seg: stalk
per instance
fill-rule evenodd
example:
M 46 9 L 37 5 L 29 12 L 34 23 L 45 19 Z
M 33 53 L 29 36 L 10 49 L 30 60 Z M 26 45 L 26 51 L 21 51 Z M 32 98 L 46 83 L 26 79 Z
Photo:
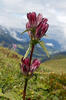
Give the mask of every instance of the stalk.
M 27 85 L 28 79 L 25 79 L 25 82 L 23 94 L 23 100 L 25 100 L 26 92 Z
M 31 51 L 30 58 L 29 67 L 31 64 L 31 62 L 34 49 L 34 45 L 33 43 Z
M 26 77 L 25 82 L 23 94 L 23 100 L 26 100 L 25 95 L 26 97 L 26 92 L 28 80 Z M 34 45 L 33 43 L 31 51 L 30 58 L 29 67 L 31 64 L 31 62 L 34 49 Z M 30 71 L 30 68 L 29 69 Z

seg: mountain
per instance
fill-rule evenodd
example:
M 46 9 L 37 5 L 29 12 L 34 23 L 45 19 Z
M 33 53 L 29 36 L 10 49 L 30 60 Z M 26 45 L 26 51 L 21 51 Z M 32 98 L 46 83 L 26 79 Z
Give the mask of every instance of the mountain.
M 27 49 L 28 49 L 29 43 L 30 38 L 29 37 L 27 33 L 26 33 L 22 35 L 21 32 L 23 32 L 23 30 L 18 28 L 7 28 L 3 26 L 0 25 L 0 45 L 4 46 L 5 47 L 9 47 L 7 48 L 13 49 L 13 44 L 16 44 L 17 48 L 16 47 L 16 52 L 18 52 L 20 54 L 24 55 Z M 53 55 L 55 53 L 60 52 L 61 49 L 61 45 L 55 40 L 47 38 L 42 38 L 42 39 L 45 43 L 50 55 Z M 45 60 L 49 58 L 46 57 L 46 55 L 43 50 L 40 46 L 41 45 L 37 45 L 35 48 L 35 53 L 34 51 L 33 57 L 34 57 L 38 58 L 39 56 L 39 59 L 43 60 L 41 59 Z

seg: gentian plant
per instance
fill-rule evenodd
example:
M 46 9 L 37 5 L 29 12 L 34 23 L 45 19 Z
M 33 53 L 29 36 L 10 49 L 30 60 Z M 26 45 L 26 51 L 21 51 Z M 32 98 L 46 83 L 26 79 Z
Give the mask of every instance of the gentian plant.
M 46 33 L 48 29 L 49 25 L 47 22 L 49 20 L 47 18 L 43 18 L 42 14 L 35 15 L 37 14 L 34 12 L 31 13 L 30 11 L 29 13 L 27 13 L 28 22 L 26 24 L 26 29 L 23 33 L 22 31 L 22 34 L 26 32 L 28 32 L 28 34 L 30 38 L 30 40 L 29 47 L 24 56 L 21 60 L 21 66 L 20 64 L 21 72 L 26 76 L 25 81 L 25 82 L 23 94 L 23 100 L 27 99 L 25 98 L 26 96 L 26 91 L 28 80 L 31 79 L 29 78 L 33 76 L 34 72 L 40 65 L 40 60 L 38 59 L 34 59 L 32 62 L 32 57 L 35 45 L 38 44 L 42 47 L 45 52 L 46 52 L 47 56 L 49 56 L 48 53 L 47 48 L 46 50 L 45 44 L 42 40 L 41 42 L 41 38 L 44 36 L 46 36 Z M 30 56 L 28 59 L 28 55 L 30 52 Z

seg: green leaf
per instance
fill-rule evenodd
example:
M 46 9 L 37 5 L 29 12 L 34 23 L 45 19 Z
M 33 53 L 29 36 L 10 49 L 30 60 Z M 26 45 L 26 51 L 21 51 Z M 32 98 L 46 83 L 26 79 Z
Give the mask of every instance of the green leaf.
M 3 93 L 0 93 L 0 97 L 4 95 Z
M 2 89 L 0 87 L 0 93 L 2 93 Z
M 9 96 L 2 93 L 0 93 L 0 97 L 5 97 L 3 98 L 11 99 Z
M 4 94 L 2 93 L 0 93 L 0 97 L 2 97 L 6 98 L 10 100 L 20 100 L 21 97 L 19 96 L 14 92 L 8 92 Z
M 42 41 L 39 42 L 39 43 L 41 47 L 42 47 L 44 51 L 47 55 L 49 58 L 49 54 L 44 42 Z
M 27 57 L 31 49 L 31 44 L 29 44 L 29 47 L 26 52 L 24 56 L 24 59 Z
M 23 32 L 20 33 L 22 34 L 26 32 L 30 30 L 26 30 Z
M 28 29 L 23 32 L 20 33 L 22 34 L 26 32 L 31 31 L 32 31 L 32 28 L 30 28 Z

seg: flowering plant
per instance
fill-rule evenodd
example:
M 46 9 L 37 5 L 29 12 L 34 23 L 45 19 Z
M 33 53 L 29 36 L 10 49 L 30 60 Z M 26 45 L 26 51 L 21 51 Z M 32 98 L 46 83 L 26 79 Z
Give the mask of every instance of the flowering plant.
M 27 84 L 29 77 L 31 77 L 36 69 L 40 66 L 40 60 L 36 59 L 35 58 L 32 62 L 32 57 L 35 45 L 38 44 L 42 47 L 45 52 L 46 52 L 47 56 L 49 56 L 48 53 L 48 52 L 43 41 L 41 41 L 41 38 L 44 36 L 46 36 L 46 33 L 48 29 L 49 25 L 47 22 L 49 20 L 47 18 L 43 18 L 42 14 L 35 15 L 37 14 L 34 12 L 30 13 L 32 12 L 28 13 L 27 14 L 28 21 L 26 25 L 26 29 L 23 33 L 22 31 L 22 34 L 26 32 L 28 32 L 28 34 L 30 38 L 30 40 L 29 47 L 24 56 L 21 60 L 21 63 L 20 68 L 22 73 L 26 76 L 24 89 L 23 94 L 23 100 L 25 100 L 26 92 Z M 27 57 L 30 52 L 30 58 Z

